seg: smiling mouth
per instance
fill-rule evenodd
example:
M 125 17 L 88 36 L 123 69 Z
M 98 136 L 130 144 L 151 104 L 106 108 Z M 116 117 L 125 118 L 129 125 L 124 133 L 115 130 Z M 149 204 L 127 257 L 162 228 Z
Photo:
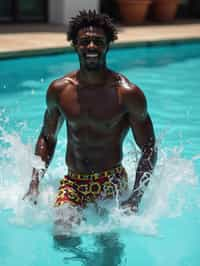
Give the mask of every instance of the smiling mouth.
M 95 58 L 98 58 L 98 54 L 96 53 L 88 53 L 90 54 L 86 54 L 86 58 L 93 58 L 91 59 Z

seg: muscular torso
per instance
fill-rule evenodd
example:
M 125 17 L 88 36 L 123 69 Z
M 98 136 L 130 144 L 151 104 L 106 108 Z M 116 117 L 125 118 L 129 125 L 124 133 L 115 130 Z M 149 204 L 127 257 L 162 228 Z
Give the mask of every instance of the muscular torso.
M 63 86 L 63 87 L 59 94 L 58 103 L 59 108 L 66 121 L 67 134 L 68 138 L 66 150 L 66 162 L 69 168 L 78 173 L 84 173 L 99 172 L 113 167 L 120 163 L 122 158 L 122 143 L 128 129 L 128 117 L 126 109 L 122 101 L 121 96 L 119 82 L 115 76 L 112 74 L 111 78 L 101 86 L 94 86 L 86 87 L 80 84 L 76 85 L 70 82 Z

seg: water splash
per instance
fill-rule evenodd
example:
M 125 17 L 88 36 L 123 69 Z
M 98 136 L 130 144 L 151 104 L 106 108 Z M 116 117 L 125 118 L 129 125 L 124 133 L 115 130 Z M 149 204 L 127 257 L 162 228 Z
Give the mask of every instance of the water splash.
M 193 208 L 199 208 L 200 197 L 199 196 L 198 179 L 195 172 L 194 161 L 199 159 L 198 155 L 190 160 L 183 158 L 182 154 L 183 150 L 181 148 L 165 149 L 159 148 L 158 162 L 150 183 L 144 195 L 139 213 L 129 215 L 125 214 L 119 207 L 119 197 L 114 201 L 109 201 L 99 205 L 100 210 L 106 210 L 107 215 L 102 216 L 98 214 L 93 206 L 84 211 L 84 215 L 88 219 L 82 221 L 81 225 L 76 228 L 76 234 L 88 233 L 86 234 L 100 233 L 114 231 L 120 229 L 127 228 L 137 233 L 151 235 L 157 234 L 161 218 L 169 217 L 173 218 L 182 214 L 185 210 Z M 33 207 L 28 201 L 23 201 L 22 199 L 28 188 L 32 171 L 32 167 L 43 167 L 43 163 L 39 157 L 33 155 L 32 143 L 24 144 L 18 132 L 8 133 L 1 127 L 0 132 L 1 153 L 0 158 L 0 208 L 4 210 L 8 209 L 12 210 L 12 215 L 11 222 L 25 226 L 32 226 L 39 223 L 45 224 L 49 221 L 53 223 L 53 204 L 57 189 L 59 180 L 65 173 L 65 169 L 62 165 L 58 163 L 52 168 L 50 168 L 44 179 L 41 183 L 40 189 L 39 204 Z M 125 157 L 123 162 L 129 175 L 130 183 L 130 188 L 133 186 L 134 178 L 139 152 L 131 147 L 128 138 L 125 145 Z M 55 161 L 59 162 L 59 158 Z M 58 154 L 58 157 L 63 156 Z

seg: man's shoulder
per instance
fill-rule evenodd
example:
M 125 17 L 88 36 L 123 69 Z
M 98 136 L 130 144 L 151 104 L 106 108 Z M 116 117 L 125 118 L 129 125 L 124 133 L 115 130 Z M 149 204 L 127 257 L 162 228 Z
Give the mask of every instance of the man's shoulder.
M 59 99 L 61 95 L 67 91 L 72 89 L 77 85 L 76 72 L 72 72 L 64 76 L 53 81 L 52 82 L 49 87 L 46 95 L 47 103 L 49 103 L 52 105 L 59 104 Z
M 144 118 L 146 114 L 146 111 L 147 105 L 145 96 L 143 92 L 139 87 L 128 80 L 124 75 L 120 74 L 119 75 L 119 94 L 121 97 L 121 102 L 126 106 L 127 110 L 134 118 L 135 119 L 140 120 Z
M 130 101 L 135 100 L 139 100 L 140 98 L 140 101 L 145 100 L 145 97 L 143 92 L 142 89 L 135 84 L 131 82 L 128 78 L 121 74 L 117 74 L 118 76 L 118 84 L 120 93 L 124 100 L 128 100 Z
M 55 93 L 63 92 L 61 91 L 67 88 L 68 87 L 75 86 L 79 83 L 77 81 L 76 74 L 77 72 L 75 71 L 70 73 L 62 77 L 55 80 L 50 84 L 49 88 L 50 92 Z

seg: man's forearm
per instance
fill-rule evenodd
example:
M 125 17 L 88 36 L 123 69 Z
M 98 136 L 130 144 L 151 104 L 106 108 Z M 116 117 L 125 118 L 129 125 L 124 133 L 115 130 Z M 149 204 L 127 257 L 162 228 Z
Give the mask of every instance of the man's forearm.
M 142 155 L 139 161 L 136 172 L 136 176 L 134 185 L 133 190 L 133 192 L 131 196 L 132 200 L 134 201 L 136 206 L 139 204 L 144 193 L 144 191 L 148 184 L 150 180 L 151 175 L 155 166 L 157 158 L 157 149 L 155 145 L 151 146 L 149 146 L 144 148 L 142 151 Z
M 55 149 L 56 143 L 56 139 L 55 139 L 51 137 L 47 137 L 42 134 L 40 134 L 40 135 L 37 142 L 35 150 L 35 155 L 39 156 L 44 163 L 46 167 L 41 169 L 40 167 L 36 168 L 33 168 L 32 177 L 32 179 L 37 180 L 35 181 L 39 183 L 39 181 L 44 175 L 53 157 L 53 156 Z

